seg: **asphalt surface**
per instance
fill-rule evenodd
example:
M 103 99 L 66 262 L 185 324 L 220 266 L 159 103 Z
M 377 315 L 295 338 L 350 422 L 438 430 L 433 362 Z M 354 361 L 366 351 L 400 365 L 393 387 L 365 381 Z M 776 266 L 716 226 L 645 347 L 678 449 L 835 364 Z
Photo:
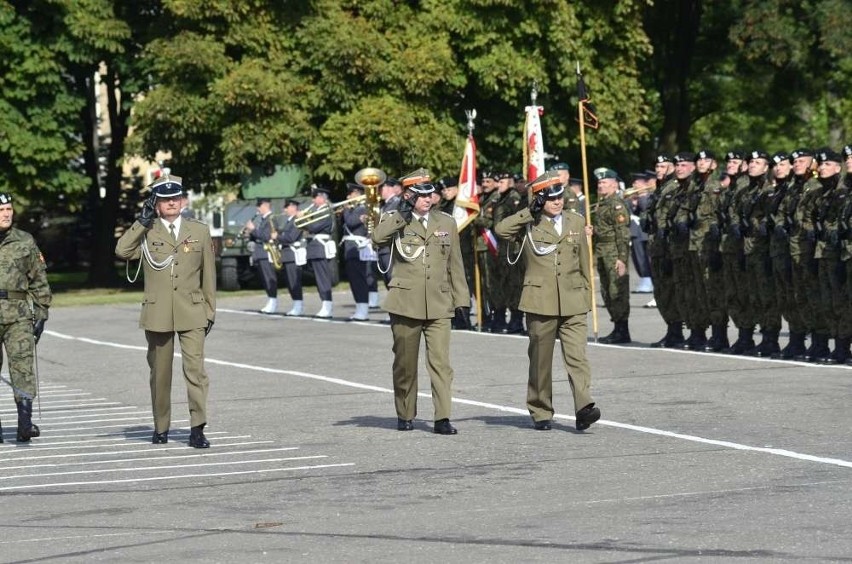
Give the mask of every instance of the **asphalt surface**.
M 422 369 L 418 419 L 413 432 L 397 432 L 391 390 L 391 336 L 381 311 L 372 312 L 370 323 L 345 323 L 354 308 L 349 294 L 335 293 L 335 322 L 256 314 L 265 298 L 220 298 L 216 324 L 207 342 L 207 367 L 211 380 L 207 452 L 188 448 L 185 391 L 176 358 L 172 438 L 168 445 L 150 445 L 151 423 L 143 332 L 137 327 L 138 305 L 53 309 L 39 352 L 42 436 L 26 446 L 14 443 L 14 407 L 8 386 L 0 389 L 0 413 L 7 443 L 0 445 L 0 562 L 591 562 L 852 561 L 852 369 L 647 348 L 664 333 L 656 310 L 641 308 L 649 296 L 632 295 L 631 331 L 637 343 L 629 348 L 589 344 L 594 394 L 604 418 L 585 433 L 575 432 L 569 385 L 558 355 L 554 362 L 556 419 L 553 431 L 533 431 L 524 403 L 527 370 L 526 337 L 453 332 L 451 357 L 455 370 L 454 422 L 460 434 L 450 437 L 433 435 L 428 377 Z M 307 295 L 306 313 L 318 310 L 316 295 Z M 612 327 L 600 308 L 600 335 Z M 290 306 L 283 290 L 282 312 Z

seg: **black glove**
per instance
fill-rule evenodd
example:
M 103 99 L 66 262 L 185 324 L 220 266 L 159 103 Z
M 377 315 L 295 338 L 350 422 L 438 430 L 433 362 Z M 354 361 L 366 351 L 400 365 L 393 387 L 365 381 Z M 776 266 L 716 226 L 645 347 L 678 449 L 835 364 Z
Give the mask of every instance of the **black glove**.
M 456 307 L 455 310 L 455 326 L 457 329 L 468 330 L 470 329 L 470 307 Z
M 406 223 L 410 222 L 412 218 L 412 213 L 414 208 L 414 204 L 411 200 L 406 198 L 402 198 L 398 207 L 398 211 L 399 213 Z
M 538 215 L 542 211 L 546 201 L 546 195 L 544 190 L 540 190 L 542 191 L 537 192 L 534 199 L 530 202 L 529 208 L 530 212 L 534 215 Z
M 143 207 L 137 219 L 138 222 L 146 228 L 152 227 L 153 223 L 157 216 L 154 204 L 155 197 L 153 195 L 145 200 Z
M 39 319 L 34 321 L 33 326 L 33 332 L 35 343 L 38 343 L 42 334 L 43 333 L 46 321 L 45 319 Z
M 214 321 L 212 320 L 208 320 L 207 323 L 207 325 L 205 329 L 205 336 L 209 334 L 214 324 Z

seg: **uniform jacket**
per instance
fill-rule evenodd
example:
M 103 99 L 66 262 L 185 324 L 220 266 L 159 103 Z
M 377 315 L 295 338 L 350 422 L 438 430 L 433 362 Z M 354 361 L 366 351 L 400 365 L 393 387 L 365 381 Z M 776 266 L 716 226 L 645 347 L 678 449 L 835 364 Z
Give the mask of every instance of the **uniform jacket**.
M 367 214 L 367 207 L 363 205 L 359 205 L 346 209 L 343 213 L 344 235 L 343 239 L 344 249 L 344 258 L 347 260 L 360 260 L 359 247 L 359 241 L 369 241 L 367 238 L 367 226 L 361 221 L 361 216 Z M 362 236 L 365 239 L 355 239 Z
M 48 318 L 48 310 L 52 297 L 46 274 L 44 259 L 33 238 L 29 233 L 12 227 L 0 243 L 0 290 L 28 293 L 34 307 L 32 313 L 26 299 L 0 299 L 0 323 L 7 324 L 26 319 L 32 319 L 34 314 L 36 320 Z
M 326 241 L 330 240 L 334 229 L 335 217 L 333 212 L 328 204 L 324 204 L 324 207 L 328 209 L 328 216 L 304 226 L 304 230 L 313 237 L 308 239 L 307 248 L 307 259 L 326 259 L 326 255 L 324 245 Z M 324 209 L 322 207 L 317 210 Z M 320 238 L 316 238 L 319 234 Z
M 268 252 L 263 247 L 264 243 L 269 242 L 272 238 L 272 232 L 274 228 L 273 219 L 273 215 L 271 212 L 266 215 L 258 219 L 255 223 L 255 229 L 249 235 L 249 239 L 255 243 L 252 253 L 252 257 L 253 261 L 262 260 L 269 260 Z
M 295 256 L 293 250 L 296 246 L 305 246 L 301 230 L 295 224 L 295 217 L 287 216 L 278 225 L 278 234 L 277 239 L 281 249 L 282 263 L 295 263 Z
M 137 220 L 119 239 L 116 248 L 118 258 L 128 260 L 142 260 L 144 272 L 144 295 L 140 319 L 140 327 L 146 330 L 160 332 L 183 331 L 207 327 L 207 322 L 215 320 L 216 280 L 215 259 L 211 237 L 207 225 L 196 220 L 183 218 L 176 242 L 160 220 L 156 219 L 151 229 L 146 229 Z M 154 262 L 162 262 L 172 255 L 174 259 L 170 266 L 158 271 L 143 257 L 141 247 L 146 242 Z
M 382 204 L 380 211 L 382 215 L 397 210 L 402 198 L 400 195 L 395 195 Z M 385 264 L 391 252 L 389 245 L 385 247 L 381 247 L 377 249 L 377 253 L 383 260 Z
M 596 255 L 607 256 L 613 256 L 626 264 L 629 256 L 630 234 L 629 227 L 630 221 L 628 208 L 622 199 L 614 195 L 599 200 L 597 206 L 596 213 L 593 219 L 594 233 L 594 249 Z
M 562 210 L 562 235 L 558 234 L 549 218 L 543 215 L 536 223 L 529 209 L 525 208 L 501 221 L 494 229 L 498 237 L 509 239 L 519 234 L 526 236 L 523 248 L 523 255 L 526 267 L 519 309 L 526 312 L 540 315 L 565 317 L 587 313 L 591 308 L 589 272 L 590 272 L 589 251 L 583 217 L 575 212 Z M 536 248 L 543 249 L 555 245 L 552 252 L 542 255 L 537 254 L 525 232 L 529 224 L 530 234 Z
M 429 211 L 426 231 L 416 219 L 407 224 L 398 211 L 387 214 L 383 214 L 372 235 L 373 242 L 379 247 L 398 245 L 406 255 L 413 256 L 419 248 L 423 248 L 422 254 L 411 260 L 406 259 L 397 247 L 393 249 L 393 276 L 388 285 L 388 294 L 383 308 L 390 313 L 421 320 L 452 318 L 456 307 L 470 307 L 470 295 L 465 276 L 458 233 L 454 219 L 443 212 Z

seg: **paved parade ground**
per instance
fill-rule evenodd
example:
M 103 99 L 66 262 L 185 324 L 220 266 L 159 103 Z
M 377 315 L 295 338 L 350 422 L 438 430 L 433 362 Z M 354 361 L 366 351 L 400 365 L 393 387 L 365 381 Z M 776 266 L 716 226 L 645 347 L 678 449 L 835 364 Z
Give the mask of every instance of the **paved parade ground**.
M 14 442 L 14 406 L 8 386 L 0 390 L 0 413 L 7 443 L 0 445 L 0 562 L 587 562 L 852 561 L 852 369 L 647 348 L 665 332 L 656 311 L 639 307 L 649 296 L 632 295 L 631 331 L 636 344 L 628 347 L 589 345 L 593 392 L 604 417 L 587 432 L 575 432 L 568 382 L 560 359 L 555 360 L 555 423 L 552 431 L 534 431 L 525 408 L 527 365 L 525 337 L 453 332 L 451 358 L 455 371 L 454 436 L 433 435 L 428 377 L 421 371 L 419 410 L 414 432 L 397 432 L 391 387 L 391 337 L 382 312 L 373 312 L 371 322 L 345 323 L 354 306 L 347 292 L 336 292 L 334 322 L 256 314 L 266 299 L 220 297 L 216 324 L 207 342 L 207 369 L 211 379 L 207 451 L 187 448 L 188 414 L 182 378 L 175 379 L 172 435 L 168 445 L 150 445 L 152 429 L 143 331 L 137 328 L 139 305 L 55 308 L 39 347 L 41 437 L 24 446 Z M 318 310 L 316 296 L 307 295 L 306 312 Z M 612 328 L 601 308 L 601 336 Z

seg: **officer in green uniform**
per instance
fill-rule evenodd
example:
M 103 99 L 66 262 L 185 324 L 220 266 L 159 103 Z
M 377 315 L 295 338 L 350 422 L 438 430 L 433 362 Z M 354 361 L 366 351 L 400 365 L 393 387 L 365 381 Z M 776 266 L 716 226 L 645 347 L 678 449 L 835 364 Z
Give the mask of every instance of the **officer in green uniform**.
M 841 261 L 841 236 L 845 235 L 841 226 L 842 220 L 842 212 L 846 208 L 849 195 L 846 183 L 841 181 L 841 164 L 843 160 L 840 154 L 828 148 L 817 151 L 818 178 L 823 190 L 815 205 L 816 213 L 814 222 L 816 235 L 815 257 L 818 264 L 818 276 L 820 287 L 821 313 L 827 321 L 830 335 L 835 338 L 835 349 L 829 354 L 825 354 L 815 357 L 815 361 L 822 364 L 844 364 L 850 357 L 850 339 L 852 335 L 850 304 L 845 287 L 846 283 L 846 267 Z
M 629 257 L 630 232 L 629 227 L 630 218 L 629 209 L 621 198 L 616 195 L 618 184 L 618 176 L 615 171 L 607 168 L 600 168 L 595 170 L 598 187 L 598 200 L 592 224 L 594 232 L 594 249 L 603 299 L 614 326 L 613 332 L 599 340 L 603 344 L 625 344 L 631 342 L 628 321 L 630 311 L 629 296 L 629 278 L 627 264 Z
M 658 188 L 651 194 L 647 208 L 640 218 L 642 229 L 649 235 L 648 252 L 651 259 L 651 271 L 654 295 L 654 303 L 667 326 L 666 334 L 658 341 L 651 343 L 651 347 L 679 348 L 685 341 L 683 333 L 683 318 L 675 301 L 675 290 L 672 261 L 669 251 L 668 234 L 665 221 L 675 202 L 674 197 L 678 184 L 674 174 L 675 168 L 673 156 L 662 153 L 656 156 L 655 169 Z
M 37 393 L 37 376 L 34 371 L 35 347 L 44 329 L 52 296 L 47 279 L 44 259 L 31 235 L 12 226 L 14 215 L 12 195 L 0 191 L 0 341 L 9 358 L 9 374 L 17 409 L 17 442 L 27 442 L 40 435 L 40 428 L 32 422 L 32 412 L 33 400 Z M 0 425 L 0 442 L 3 442 L 2 429 Z M 0 363 L 2 363 L 2 349 L 0 349 Z
M 434 410 L 434 433 L 452 436 L 458 432 L 450 422 L 453 372 L 449 361 L 450 321 L 454 316 L 469 318 L 470 294 L 465 279 L 456 221 L 444 212 L 432 211 L 431 195 L 434 190 L 427 170 L 419 169 L 401 180 L 406 191 L 398 210 L 382 216 L 372 235 L 373 242 L 380 247 L 392 245 L 393 274 L 383 308 L 390 313 L 394 355 L 393 374 L 395 404 L 399 431 L 412 430 L 417 409 L 417 389 L 418 363 L 421 335 L 425 337 L 428 369 L 432 386 Z
M 822 186 L 815 176 L 814 152 L 809 149 L 801 148 L 792 152 L 793 162 L 793 174 L 792 197 L 788 206 L 787 215 L 794 293 L 797 308 L 802 314 L 804 325 L 811 334 L 811 343 L 804 353 L 794 356 L 794 360 L 807 361 L 827 357 L 830 353 L 828 346 L 829 332 L 826 319 L 821 313 L 819 296 L 820 292 L 817 261 L 815 257 L 816 235 L 814 221 L 816 211 L 815 207 L 822 191 Z
M 591 373 L 586 354 L 587 330 L 587 315 L 590 309 L 590 272 L 588 241 L 582 216 L 573 212 L 564 210 L 563 187 L 554 171 L 550 171 L 531 182 L 531 205 L 502 220 L 494 229 L 500 238 L 513 239 L 519 235 L 525 238 L 523 253 L 526 269 L 520 307 L 527 315 L 529 342 L 528 354 L 530 362 L 528 382 L 527 405 L 537 430 L 550 430 L 554 410 L 552 400 L 552 367 L 555 342 L 558 337 L 562 346 L 563 359 L 573 394 L 577 430 L 584 430 L 600 418 L 600 412 L 590 394 Z
M 152 192 L 136 221 L 119 239 L 116 248 L 118 259 L 141 260 L 144 273 L 144 295 L 139 326 L 144 329 L 148 347 L 147 359 L 150 369 L 150 383 L 154 422 L 153 444 L 167 444 L 171 418 L 171 388 L 175 333 L 179 338 L 185 380 L 187 389 L 191 428 L 189 445 L 195 448 L 208 448 L 210 444 L 202 432 L 207 422 L 207 400 L 209 381 L 204 366 L 204 349 L 205 339 L 215 321 L 216 279 L 215 257 L 208 227 L 201 221 L 180 217 L 181 178 L 166 173 L 153 183 Z

